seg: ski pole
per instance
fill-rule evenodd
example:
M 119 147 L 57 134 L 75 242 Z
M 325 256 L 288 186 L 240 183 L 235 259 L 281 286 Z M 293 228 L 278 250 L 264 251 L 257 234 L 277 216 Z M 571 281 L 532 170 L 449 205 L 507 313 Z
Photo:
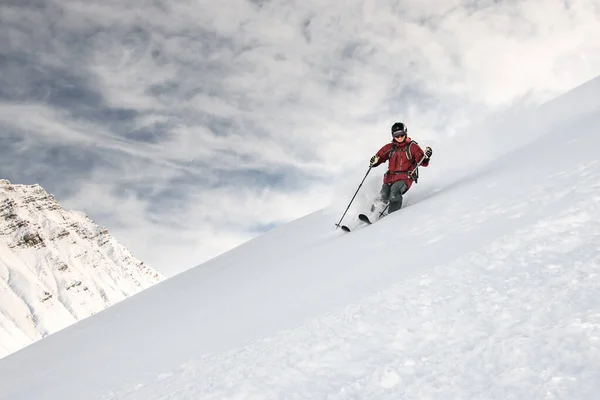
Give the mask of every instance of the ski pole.
M 370 172 L 372 168 L 372 166 L 369 166 L 369 168 L 363 179 L 358 187 L 358 188 L 351 200 L 348 206 L 342 216 L 340 220 L 336 225 L 337 228 L 335 229 L 339 228 L 342 221 L 359 191 L 367 177 Z
M 388 208 L 389 207 L 389 203 L 387 204 L 386 204 L 385 208 L 380 212 L 379 217 L 381 218 L 385 212 Z

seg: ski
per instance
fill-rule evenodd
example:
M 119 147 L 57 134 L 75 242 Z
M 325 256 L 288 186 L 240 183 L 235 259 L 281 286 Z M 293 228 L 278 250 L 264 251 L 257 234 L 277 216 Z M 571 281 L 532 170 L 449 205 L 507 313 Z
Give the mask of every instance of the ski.
M 372 223 L 366 214 L 359 214 L 358 219 L 362 222 L 367 223 L 365 224 L 371 225 Z M 346 225 L 340 225 L 339 227 L 345 232 L 351 232 L 352 230 L 351 228 Z
M 372 223 L 369 218 L 366 214 L 359 214 L 358 219 L 359 217 L 359 220 L 366 223 L 370 225 Z

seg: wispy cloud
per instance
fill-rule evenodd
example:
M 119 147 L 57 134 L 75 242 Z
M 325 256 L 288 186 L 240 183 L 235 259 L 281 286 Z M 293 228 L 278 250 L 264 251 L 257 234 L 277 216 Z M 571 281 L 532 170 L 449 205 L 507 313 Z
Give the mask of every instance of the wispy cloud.
M 39 182 L 70 208 L 81 209 L 106 226 L 139 257 L 168 274 L 188 268 L 278 224 L 326 206 L 335 192 L 332 185 L 387 141 L 389 124 L 403 119 L 418 140 L 441 141 L 457 133 L 466 123 L 524 97 L 537 103 L 599 74 L 600 70 L 600 8 L 595 0 L 558 1 L 547 0 L 471 2 L 466 0 L 264 1 L 234 0 L 224 3 L 204 1 L 101 1 L 74 0 L 12 1 L 0 5 L 0 165 L 2 177 L 25 183 Z

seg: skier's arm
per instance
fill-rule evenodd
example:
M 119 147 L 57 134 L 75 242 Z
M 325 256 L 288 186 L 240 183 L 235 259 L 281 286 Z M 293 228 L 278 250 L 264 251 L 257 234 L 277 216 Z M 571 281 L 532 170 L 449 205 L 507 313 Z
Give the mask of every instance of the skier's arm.
M 387 161 L 389 157 L 391 144 L 388 144 L 384 146 L 376 153 L 376 155 L 371 158 L 371 162 L 370 163 L 371 167 L 375 167 Z
M 432 154 L 432 150 L 430 147 L 426 147 L 425 151 L 417 144 L 415 149 L 414 158 L 418 164 L 422 159 L 422 161 L 421 166 L 426 167 L 429 165 L 430 158 Z

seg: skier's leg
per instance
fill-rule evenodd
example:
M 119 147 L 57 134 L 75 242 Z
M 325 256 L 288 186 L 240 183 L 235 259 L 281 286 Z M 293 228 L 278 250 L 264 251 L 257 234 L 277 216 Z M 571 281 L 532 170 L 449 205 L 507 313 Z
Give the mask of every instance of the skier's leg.
M 391 185 L 389 184 L 383 184 L 379 195 L 380 202 L 387 204 L 389 201 L 391 190 Z
M 408 190 L 407 184 L 403 181 L 398 181 L 391 185 L 390 192 L 389 201 L 388 214 L 396 211 L 401 208 L 403 199 L 402 195 Z
M 373 216 L 377 213 L 380 213 L 389 202 L 391 186 L 390 184 L 383 184 L 379 194 L 372 205 L 370 210 Z

